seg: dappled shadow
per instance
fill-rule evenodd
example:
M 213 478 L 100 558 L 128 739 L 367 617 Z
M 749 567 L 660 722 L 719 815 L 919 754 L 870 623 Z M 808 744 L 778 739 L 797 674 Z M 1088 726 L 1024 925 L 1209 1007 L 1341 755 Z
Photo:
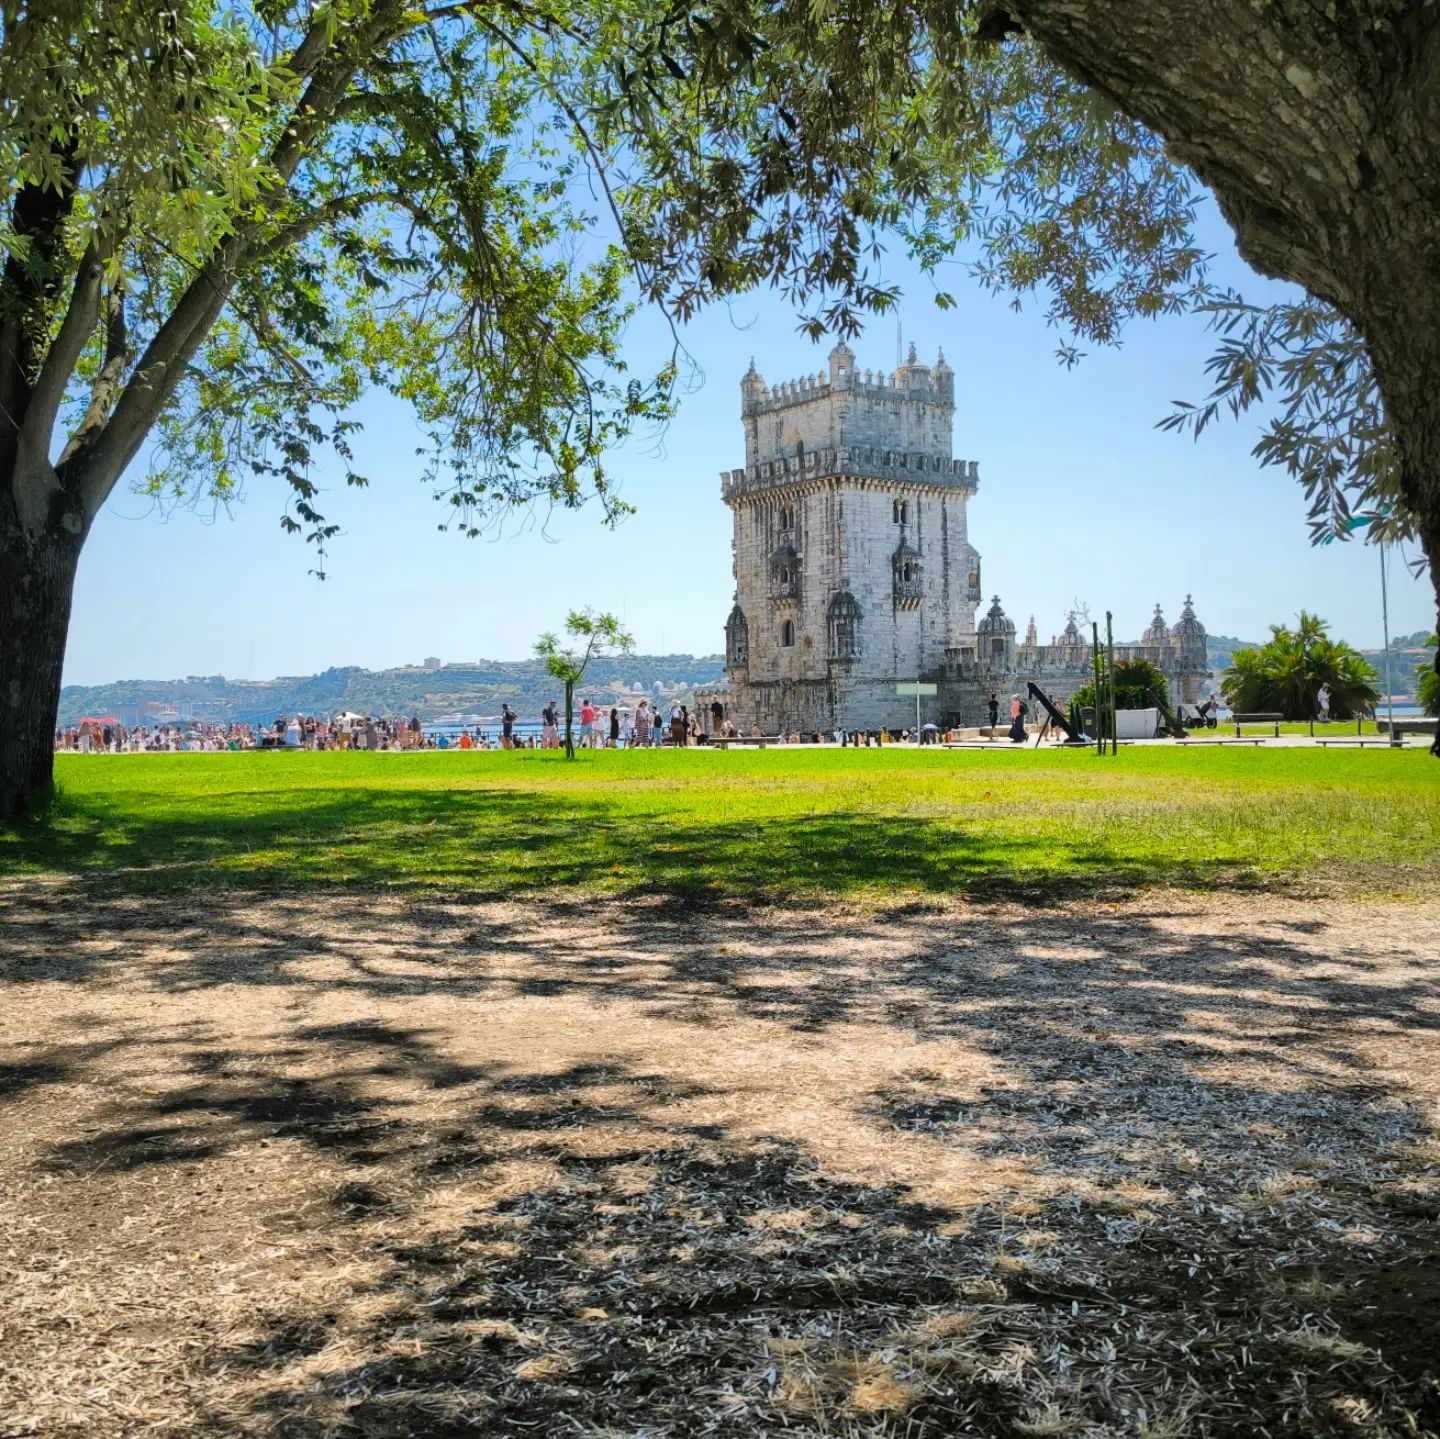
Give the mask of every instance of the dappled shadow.
M 1281 881 L 1253 865 L 1253 856 L 1218 849 L 1200 860 L 1171 854 L 1161 845 L 1139 858 L 1107 844 L 1099 833 L 1034 837 L 1011 833 L 991 816 L 955 811 L 909 815 L 846 811 L 766 818 L 763 828 L 717 814 L 701 823 L 682 818 L 659 796 L 651 807 L 642 792 L 623 798 L 519 788 L 409 788 L 344 790 L 298 785 L 279 790 L 208 791 L 180 806 L 171 795 L 129 794 L 123 811 L 95 802 L 72 801 L 65 817 L 0 836 L 0 875 L 42 871 L 86 877 L 108 896 L 183 893 L 214 885 L 263 893 L 340 890 L 455 894 L 479 900 L 529 895 L 562 898 L 580 889 L 629 898 L 658 897 L 695 907 L 896 889 L 925 894 L 1018 899 L 1038 903 L 1126 891 L 1141 883 L 1264 889 Z
M 1422 1432 L 1440 1425 L 1440 1149 L 1415 1083 L 1434 1070 L 1440 1014 L 1437 921 L 1425 912 L 1263 905 L 1225 911 L 1164 895 L 1123 906 L 911 908 L 903 913 L 674 913 L 662 904 L 504 907 L 440 899 L 370 904 L 206 895 L 183 907 L 119 896 L 101 905 L 54 888 L 7 915 L 8 976 L 37 998 L 82 976 L 134 994 L 131 1015 L 87 1018 L 88 1043 L 42 1036 L 4 1056 L 0 1092 L 20 1135 L 54 1088 L 86 1093 L 83 1110 L 24 1149 L 25 1208 L 74 1266 L 97 1260 L 74 1294 L 162 1284 L 185 1394 L 184 1432 L 286 1438 L 545 1432 L 750 1435 L 1147 1434 L 1345 1436 Z M 95 1431 L 138 1435 L 144 1425 L 66 1391 Z M 48 1308 L 36 1307 L 38 1340 L 10 1364 L 45 1363 Z M 68 1317 L 66 1335 L 110 1332 Z M 105 1258 L 109 1225 L 124 1263 Z

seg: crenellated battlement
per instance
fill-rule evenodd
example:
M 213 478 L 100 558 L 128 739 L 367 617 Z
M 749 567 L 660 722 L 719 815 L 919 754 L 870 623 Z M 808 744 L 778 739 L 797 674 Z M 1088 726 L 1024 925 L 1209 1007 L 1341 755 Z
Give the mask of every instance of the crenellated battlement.
M 933 367 L 918 362 L 913 344 L 908 361 L 889 374 L 856 368 L 853 353 L 842 342 L 828 355 L 828 370 L 768 386 L 753 364 L 741 381 L 742 416 L 746 438 L 746 467 L 803 453 L 861 447 L 950 458 L 954 407 L 954 374 L 941 355 Z
M 741 383 L 743 416 L 758 417 L 843 395 L 954 408 L 953 372 L 941 353 L 934 368 L 919 363 L 913 343 L 907 361 L 890 373 L 854 367 L 854 354 L 842 342 L 829 354 L 829 370 L 767 385 L 752 363 Z
M 873 479 L 889 486 L 934 487 L 974 494 L 979 485 L 978 462 L 930 454 L 879 449 L 872 447 L 838 447 L 815 450 L 762 462 L 739 469 L 721 472 L 723 498 L 728 502 L 736 498 L 810 480 L 836 478 L 859 480 Z

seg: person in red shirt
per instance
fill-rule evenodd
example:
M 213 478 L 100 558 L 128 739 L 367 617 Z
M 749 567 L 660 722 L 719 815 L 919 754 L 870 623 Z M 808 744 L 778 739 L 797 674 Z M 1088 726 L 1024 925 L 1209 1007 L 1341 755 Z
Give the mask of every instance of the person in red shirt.
M 595 709 L 587 698 L 586 700 L 582 701 L 581 720 L 582 745 L 589 746 L 593 744 L 593 724 L 595 716 Z

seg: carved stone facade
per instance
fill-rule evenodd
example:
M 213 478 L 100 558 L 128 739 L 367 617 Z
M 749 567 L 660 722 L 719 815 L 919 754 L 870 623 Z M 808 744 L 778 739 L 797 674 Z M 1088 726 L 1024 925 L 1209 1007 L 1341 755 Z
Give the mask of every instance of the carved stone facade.
M 753 363 L 741 382 L 746 467 L 722 474 L 722 497 L 732 512 L 736 600 L 725 627 L 728 689 L 696 697 L 703 714 L 718 700 L 737 727 L 769 733 L 914 725 L 915 701 L 896 696 L 896 684 L 918 679 L 938 684 L 938 696 L 922 700 L 922 718 L 946 725 L 981 723 L 990 692 L 1008 695 L 1031 678 L 1062 701 L 1090 678 L 1090 646 L 1073 621 L 1048 647 L 1037 644 L 1033 618 L 1021 645 L 997 598 L 977 622 L 982 595 L 980 557 L 967 538 L 967 504 L 978 488 L 978 464 L 951 457 L 955 375 L 941 356 L 933 367 L 919 363 L 912 344 L 907 361 L 888 376 L 855 369 L 852 351 L 841 342 L 830 354 L 827 372 L 767 388 Z M 1180 623 L 1166 631 L 1159 607 L 1141 645 L 1123 652 L 1150 658 L 1171 682 L 1172 698 L 1193 702 L 1207 679 L 1204 632 L 1187 599 Z

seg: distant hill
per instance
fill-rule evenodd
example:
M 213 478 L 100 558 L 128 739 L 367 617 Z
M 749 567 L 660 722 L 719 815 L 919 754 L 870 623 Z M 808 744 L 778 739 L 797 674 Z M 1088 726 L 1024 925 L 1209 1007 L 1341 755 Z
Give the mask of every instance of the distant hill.
M 116 716 L 129 723 L 155 718 L 157 707 L 175 707 L 184 718 L 268 723 L 280 715 L 307 714 L 330 716 L 345 710 L 378 715 L 418 715 L 429 722 L 451 713 L 497 716 L 502 702 L 509 702 L 523 720 L 536 718 L 547 700 L 564 696 L 538 660 L 509 661 L 479 660 L 432 669 L 417 667 L 373 671 L 359 667 L 336 667 L 314 676 L 284 677 L 263 681 L 230 680 L 222 676 L 161 680 L 126 680 L 100 686 L 67 686 L 61 691 L 60 724 L 68 725 L 87 715 Z M 723 655 L 630 656 L 594 662 L 576 702 L 585 693 L 609 699 L 619 687 L 635 695 L 684 699 L 696 688 L 715 683 L 723 678 Z
M 1235 651 L 1259 647 L 1264 641 L 1242 639 L 1216 634 L 1206 634 L 1207 665 L 1218 675 L 1231 664 L 1231 657 Z

